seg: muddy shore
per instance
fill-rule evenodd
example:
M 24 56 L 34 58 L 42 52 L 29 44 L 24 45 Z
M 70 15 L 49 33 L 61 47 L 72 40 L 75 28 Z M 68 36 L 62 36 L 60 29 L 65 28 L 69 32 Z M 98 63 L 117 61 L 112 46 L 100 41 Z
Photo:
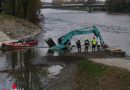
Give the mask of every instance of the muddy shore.
M 34 24 L 26 20 L 12 16 L 3 14 L 0 14 L 0 42 L 8 41 L 12 40 L 16 40 L 22 38 L 24 38 L 26 36 L 32 36 L 37 34 L 41 32 L 42 30 L 41 28 Z
M 74 81 L 76 80 L 76 76 L 78 71 L 77 68 L 78 70 L 77 64 L 82 60 L 90 60 L 97 63 L 102 63 L 106 65 L 114 66 L 119 68 L 123 68 L 128 70 L 130 69 L 129 65 L 130 63 L 129 63 L 130 61 L 128 60 L 123 56 L 117 55 L 119 56 L 115 55 L 111 55 L 108 53 L 104 51 L 100 51 L 102 52 L 97 52 L 91 53 L 93 52 L 85 53 L 65 53 L 64 55 L 60 56 L 46 56 L 47 60 L 53 63 L 54 62 L 64 62 L 66 65 L 59 75 L 55 76 L 57 77 L 51 80 L 50 81 L 47 86 L 45 86 L 44 90 L 78 90 L 76 89 L 77 83 Z M 125 63 L 123 62 L 127 61 L 127 63 Z M 125 64 L 129 64 L 127 65 Z

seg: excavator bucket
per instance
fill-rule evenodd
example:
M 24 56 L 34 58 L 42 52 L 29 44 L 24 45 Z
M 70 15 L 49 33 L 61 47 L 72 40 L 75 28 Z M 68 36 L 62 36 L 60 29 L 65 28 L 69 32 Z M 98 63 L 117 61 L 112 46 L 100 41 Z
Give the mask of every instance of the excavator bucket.
M 56 46 L 55 42 L 51 39 L 53 38 L 49 38 L 45 40 L 45 41 L 49 47 L 50 48 Z

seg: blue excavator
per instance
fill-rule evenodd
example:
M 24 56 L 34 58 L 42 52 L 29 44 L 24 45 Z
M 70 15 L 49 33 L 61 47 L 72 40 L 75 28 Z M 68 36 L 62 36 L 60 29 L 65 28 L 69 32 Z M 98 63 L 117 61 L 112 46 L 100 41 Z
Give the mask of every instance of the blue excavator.
M 91 27 L 93 28 L 84 28 L 76 30 L 71 31 L 65 35 L 60 37 L 59 39 L 58 37 L 58 44 L 56 45 L 54 41 L 53 42 L 52 38 L 47 38 L 45 41 L 48 45 L 51 51 L 52 50 L 60 50 L 68 48 L 68 46 L 72 45 L 71 44 L 71 40 L 73 36 L 85 34 L 93 34 L 97 37 L 96 38 L 100 40 L 101 46 L 105 46 L 104 41 L 97 27 L 95 26 Z

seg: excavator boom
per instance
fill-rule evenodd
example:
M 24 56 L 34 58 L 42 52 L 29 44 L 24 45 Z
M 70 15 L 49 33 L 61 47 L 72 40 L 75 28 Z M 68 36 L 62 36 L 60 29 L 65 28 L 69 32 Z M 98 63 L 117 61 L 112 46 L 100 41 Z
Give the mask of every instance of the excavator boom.
M 58 39 L 58 45 L 55 44 L 52 40 L 51 38 L 52 43 L 51 41 L 52 44 L 53 42 L 53 45 L 49 45 L 49 44 L 47 40 L 45 40 L 50 47 L 50 49 L 54 50 L 58 50 L 66 48 L 70 43 L 71 40 L 73 36 L 85 34 L 92 34 L 93 33 L 96 37 L 97 38 L 98 38 L 103 46 L 104 42 L 104 41 L 100 33 L 96 27 L 97 26 L 93 26 L 90 30 L 90 28 L 85 28 L 77 30 L 70 31 L 70 32 L 63 36 Z

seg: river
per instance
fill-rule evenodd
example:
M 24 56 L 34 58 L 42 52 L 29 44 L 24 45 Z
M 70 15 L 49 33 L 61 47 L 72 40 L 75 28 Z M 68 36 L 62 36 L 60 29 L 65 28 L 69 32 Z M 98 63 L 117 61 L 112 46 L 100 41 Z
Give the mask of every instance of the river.
M 45 34 L 45 38 L 50 37 L 54 38 L 53 39 L 57 38 L 56 39 L 60 36 L 61 36 L 72 30 L 77 29 L 78 29 L 86 27 L 96 26 L 98 28 L 101 33 L 106 44 L 107 44 L 111 47 L 115 47 L 119 48 L 123 50 L 130 56 L 130 39 L 129 41 L 130 35 L 130 15 L 122 14 L 110 14 L 103 12 L 97 12 L 89 13 L 85 11 L 77 11 L 63 10 L 47 9 L 43 9 L 45 10 L 41 10 L 45 17 L 45 21 L 44 29 L 46 33 Z M 91 34 L 90 38 L 86 35 L 82 36 L 74 37 L 72 40 L 72 42 L 75 41 L 76 38 L 80 38 L 82 42 L 87 38 L 91 39 L 93 37 Z M 56 40 L 55 41 L 56 43 Z
M 130 39 L 129 41 L 130 35 L 130 17 L 129 15 L 119 14 L 121 15 L 116 14 L 112 15 L 104 12 L 97 12 L 89 13 L 85 11 L 78 11 L 64 10 L 46 9 L 42 9 L 40 13 L 44 15 L 44 19 L 41 23 L 44 29 L 43 32 L 35 37 L 39 42 L 38 46 L 34 48 L 30 49 L 16 51 L 8 52 L 3 53 L 0 57 L 0 89 L 3 90 L 9 89 L 13 83 L 17 83 L 17 88 L 25 88 L 25 90 L 43 90 L 43 86 L 44 88 L 52 78 L 56 78 L 56 75 L 59 74 L 60 70 L 61 70 L 66 67 L 66 63 L 62 62 L 47 61 L 49 60 L 44 56 L 48 56 L 48 48 L 42 48 L 40 47 L 45 47 L 48 45 L 45 43 L 45 39 L 49 37 L 53 38 L 54 41 L 57 42 L 57 38 L 63 35 L 72 30 L 78 29 L 86 27 L 97 26 L 97 27 L 101 33 L 106 44 L 107 44 L 112 47 L 116 47 L 121 49 L 125 51 L 129 57 L 130 55 Z M 92 39 L 93 35 L 80 35 L 72 38 L 72 44 L 74 45 L 77 38 L 78 38 L 82 39 L 81 40 L 82 45 L 84 41 L 86 39 Z M 57 51 L 56 52 L 51 54 L 56 55 L 58 55 Z

